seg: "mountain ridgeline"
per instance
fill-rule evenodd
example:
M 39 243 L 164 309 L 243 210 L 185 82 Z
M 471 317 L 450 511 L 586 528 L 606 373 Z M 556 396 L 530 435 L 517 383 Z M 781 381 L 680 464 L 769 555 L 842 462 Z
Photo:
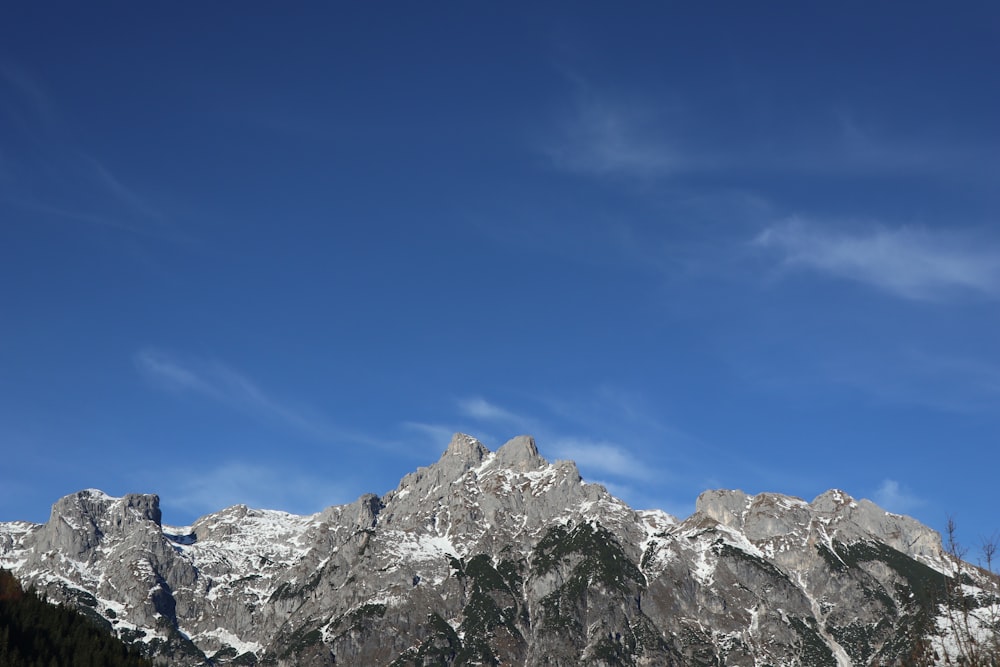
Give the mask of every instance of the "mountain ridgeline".
M 49 604 L 30 590 L 25 592 L 11 572 L 0 569 L 0 667 L 37 667 L 84 666 L 115 667 L 152 667 L 152 662 L 143 657 L 141 650 L 127 645 L 93 620 L 69 607 Z
M 0 523 L 0 565 L 47 596 L 77 607 L 163 665 L 507 665 L 822 666 L 942 664 L 954 651 L 955 610 L 995 609 L 995 579 L 943 551 L 939 534 L 913 520 L 834 490 L 808 501 L 776 494 L 747 495 L 739 491 L 708 491 L 699 496 L 695 513 L 682 521 L 659 511 L 634 511 L 599 485 L 584 483 L 572 461 L 544 461 L 530 436 L 516 437 L 493 453 L 469 435 L 456 434 L 439 461 L 405 476 L 395 490 L 305 516 L 235 505 L 182 528 L 163 525 L 157 495 L 115 497 L 90 489 L 58 500 L 46 524 Z

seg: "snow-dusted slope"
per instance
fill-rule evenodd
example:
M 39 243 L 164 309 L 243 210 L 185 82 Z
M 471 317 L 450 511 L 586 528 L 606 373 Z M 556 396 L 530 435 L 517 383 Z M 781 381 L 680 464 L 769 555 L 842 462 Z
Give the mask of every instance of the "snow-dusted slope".
M 162 526 L 157 496 L 133 495 L 115 499 L 92 489 L 59 500 L 47 524 L 0 523 L 0 564 L 53 598 L 72 602 L 177 665 L 225 664 L 352 665 L 432 664 L 861 665 L 890 664 L 918 648 L 918 640 L 948 627 L 947 603 L 960 565 L 943 552 L 937 534 L 916 522 L 831 490 L 810 502 L 775 494 L 746 495 L 738 491 L 708 491 L 699 498 L 696 513 L 682 522 L 660 511 L 635 511 L 597 485 L 583 483 L 573 463 L 542 460 L 531 438 L 522 435 L 492 453 L 472 437 L 458 434 L 438 462 L 404 477 L 397 489 L 305 517 L 236 505 L 184 527 Z M 964 565 L 966 590 L 988 606 L 989 578 Z M 943 647 L 948 633 L 930 639 Z

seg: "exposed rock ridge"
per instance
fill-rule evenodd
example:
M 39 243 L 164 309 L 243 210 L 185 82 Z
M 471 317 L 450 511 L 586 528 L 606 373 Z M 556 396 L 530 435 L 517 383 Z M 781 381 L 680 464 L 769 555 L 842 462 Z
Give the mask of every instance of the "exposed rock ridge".
M 584 483 L 572 461 L 546 462 L 531 436 L 517 436 L 492 453 L 472 436 L 456 434 L 439 460 L 404 477 L 396 489 L 304 516 L 238 505 L 203 517 L 189 528 L 162 526 L 158 496 L 134 494 L 117 499 L 91 489 L 58 500 L 47 524 L 0 523 L 0 564 L 56 599 L 79 605 L 129 639 L 139 639 L 171 665 L 421 665 L 425 664 L 596 665 L 893 665 L 918 648 L 917 638 L 933 638 L 955 565 L 942 550 L 938 534 L 910 518 L 885 512 L 872 503 L 832 489 L 810 502 L 781 494 L 707 491 L 698 498 L 695 514 L 681 521 L 659 511 L 634 511 L 599 485 Z M 983 601 L 994 583 L 969 568 L 982 592 Z
M 942 557 L 941 537 L 939 533 L 910 517 L 885 511 L 867 499 L 855 500 L 841 490 L 833 489 L 817 496 L 810 504 L 799 498 L 772 493 L 748 495 L 738 490 L 713 490 L 702 493 L 696 503 L 696 511 L 743 533 L 751 540 L 762 540 L 808 529 L 809 524 L 814 521 L 821 523 L 831 539 L 838 538 L 849 543 L 864 539 L 880 541 L 911 557 L 934 560 Z

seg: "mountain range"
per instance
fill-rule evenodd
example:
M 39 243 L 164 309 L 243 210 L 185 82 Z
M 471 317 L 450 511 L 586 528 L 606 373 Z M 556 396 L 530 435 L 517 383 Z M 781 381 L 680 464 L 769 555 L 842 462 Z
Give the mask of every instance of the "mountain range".
M 584 482 L 573 462 L 542 459 L 531 436 L 518 436 L 492 452 L 471 436 L 456 434 L 438 462 L 406 475 L 394 490 L 304 516 L 237 505 L 200 518 L 191 527 L 163 525 L 158 496 L 138 493 L 115 498 L 93 489 L 58 499 L 47 523 L 0 522 L 0 565 L 52 600 L 73 605 L 127 641 L 140 643 L 156 660 L 168 665 L 510 665 L 819 666 L 941 664 L 962 650 L 959 629 L 983 633 L 999 607 L 995 577 L 944 550 L 939 533 L 913 520 L 833 489 L 810 501 L 778 494 L 713 489 L 699 496 L 694 514 L 682 520 L 657 510 L 634 510 L 599 485 Z

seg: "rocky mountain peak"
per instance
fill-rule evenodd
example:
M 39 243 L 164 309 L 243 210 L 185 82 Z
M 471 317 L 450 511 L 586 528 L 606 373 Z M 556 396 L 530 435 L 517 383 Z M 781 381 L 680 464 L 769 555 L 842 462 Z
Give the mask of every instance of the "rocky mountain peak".
M 855 501 L 850 495 L 839 489 L 831 489 L 816 497 L 810 504 L 813 509 L 818 512 L 830 514 L 836 514 L 841 513 L 850 507 Z
M 939 533 L 909 517 L 888 512 L 866 499 L 856 500 L 842 490 L 832 489 L 820 495 L 810 503 L 795 497 L 772 493 L 750 495 L 738 490 L 711 490 L 701 493 L 696 504 L 696 513 L 743 533 L 751 541 L 758 542 L 796 533 L 807 536 L 812 530 L 814 524 L 821 526 L 829 537 L 852 542 L 862 540 L 876 540 L 913 557 L 936 560 L 941 555 L 941 539 Z
M 474 437 L 461 433 L 455 433 L 447 448 L 433 468 L 439 470 L 442 478 L 453 479 L 457 478 L 467 470 L 480 464 L 485 457 L 489 454 L 489 450 L 479 441 Z
M 446 460 L 450 462 L 459 461 L 470 467 L 479 463 L 490 452 L 482 443 L 475 438 L 466 434 L 460 433 L 455 433 L 441 458 L 442 462 Z
M 530 470 L 536 470 L 549 464 L 539 453 L 534 438 L 528 435 L 520 435 L 508 441 L 495 452 L 495 465 L 517 472 L 526 472 Z
M 856 500 L 841 490 L 830 490 L 817 497 L 810 505 L 814 512 L 826 516 L 838 533 L 848 537 L 865 536 L 879 540 L 904 553 L 925 558 L 938 558 L 941 552 L 941 538 L 939 533 L 910 517 L 886 511 L 868 499 Z
M 55 599 L 85 608 L 126 637 L 140 640 L 170 667 L 221 667 L 245 664 L 316 667 L 339 665 L 508 664 L 521 666 L 755 664 L 824 666 L 904 664 L 918 637 L 933 642 L 949 616 L 939 608 L 957 569 L 932 529 L 834 489 L 809 502 L 786 494 L 717 490 L 701 493 L 695 514 L 680 522 L 660 511 L 635 511 L 599 485 L 584 482 L 572 461 L 546 462 L 530 436 L 517 436 L 492 453 L 475 438 L 457 433 L 439 460 L 404 477 L 398 488 L 381 497 L 371 494 L 307 517 L 237 505 L 203 517 L 190 527 L 161 526 L 158 496 L 133 494 L 118 499 L 90 489 L 59 500 L 47 524 L 0 523 L 0 563 Z M 985 574 L 965 568 L 968 591 L 998 590 Z
M 748 495 L 741 491 L 715 490 L 702 493 L 697 500 L 696 507 L 698 512 L 713 519 L 726 526 L 742 532 L 752 541 L 766 540 L 782 536 L 808 527 L 811 517 L 808 504 L 800 498 L 774 493 L 762 493 L 755 495 Z
M 387 502 L 395 497 L 404 497 L 413 492 L 422 497 L 433 490 L 447 487 L 454 483 L 469 470 L 478 465 L 490 454 L 489 450 L 478 440 L 466 434 L 455 433 L 446 449 L 438 460 L 433 465 L 422 467 L 404 476 L 396 490 L 391 492 L 383 499 Z
M 38 532 L 38 548 L 43 551 L 54 551 L 75 558 L 87 555 L 109 536 L 122 537 L 139 530 L 145 532 L 159 532 L 162 514 L 159 505 L 159 496 L 152 494 L 129 494 L 120 498 L 113 497 L 95 489 L 87 489 L 62 498 L 53 505 L 49 521 Z
M 729 527 L 738 529 L 742 526 L 751 498 L 741 490 L 707 490 L 699 495 L 696 501 L 696 513 L 709 517 L 720 523 Z

